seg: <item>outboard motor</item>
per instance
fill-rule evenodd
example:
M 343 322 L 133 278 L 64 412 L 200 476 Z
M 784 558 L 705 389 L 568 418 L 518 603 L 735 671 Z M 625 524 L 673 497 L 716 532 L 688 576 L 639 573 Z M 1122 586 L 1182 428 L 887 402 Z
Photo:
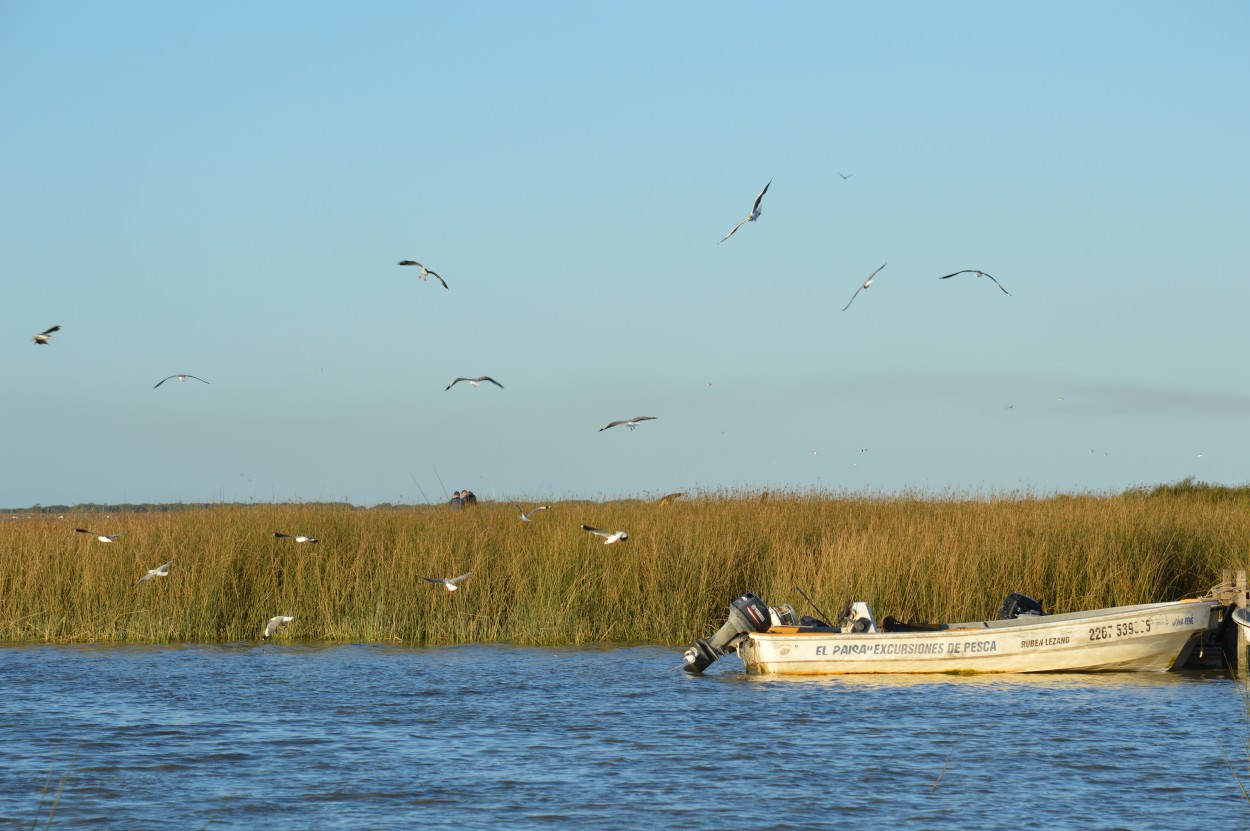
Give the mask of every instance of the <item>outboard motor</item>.
M 1046 614 L 1041 603 L 1028 596 L 1018 593 L 1011 593 L 1006 597 L 998 614 L 998 620 L 1005 620 L 1017 618 L 1022 615 L 1042 616 Z
M 751 593 L 747 593 L 731 602 L 727 622 L 710 638 L 697 640 L 694 646 L 686 651 L 684 670 L 693 674 L 699 674 L 721 656 L 736 648 L 738 644 L 749 632 L 764 632 L 771 626 L 771 613 L 769 607 L 758 597 Z

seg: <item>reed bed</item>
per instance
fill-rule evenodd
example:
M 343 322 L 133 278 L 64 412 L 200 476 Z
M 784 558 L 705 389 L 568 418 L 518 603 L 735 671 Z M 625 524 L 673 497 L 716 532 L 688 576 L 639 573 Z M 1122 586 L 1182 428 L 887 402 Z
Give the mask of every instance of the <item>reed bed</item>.
M 534 645 L 629 642 L 683 645 L 721 625 L 729 601 L 745 591 L 817 615 L 792 589 L 798 585 L 829 615 L 851 598 L 868 600 L 876 613 L 906 620 L 976 619 L 994 615 L 1007 592 L 1023 591 L 1055 611 L 1167 600 L 1203 591 L 1220 580 L 1223 569 L 1245 568 L 1250 560 L 1250 502 L 1241 490 L 1224 499 L 1190 487 L 1107 496 L 966 498 L 836 496 L 802 493 L 709 493 L 673 502 L 557 502 L 526 525 L 507 504 L 483 504 L 457 512 L 441 507 L 361 509 L 329 505 L 234 505 L 153 513 L 73 514 L 7 520 L 0 524 L 0 640 L 11 642 L 221 642 L 256 640 L 266 619 L 279 612 L 296 618 L 277 638 L 315 641 L 432 644 L 497 641 Z M 628 542 L 608 546 L 580 529 L 580 523 L 629 531 Z M 471 570 L 475 573 L 453 594 L 420 578 L 452 576 Z M 110 545 L 73 531 L 77 527 L 127 535 Z M 173 559 L 169 576 L 134 584 L 149 568 Z M 315 535 L 316 546 L 273 538 L 274 531 Z

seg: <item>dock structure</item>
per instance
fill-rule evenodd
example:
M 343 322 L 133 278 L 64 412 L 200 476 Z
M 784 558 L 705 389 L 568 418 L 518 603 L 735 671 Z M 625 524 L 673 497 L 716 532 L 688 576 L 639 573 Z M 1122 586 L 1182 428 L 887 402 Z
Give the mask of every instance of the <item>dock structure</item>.
M 1250 608 L 1250 588 L 1247 583 L 1247 573 L 1245 569 L 1223 571 L 1221 583 L 1210 592 L 1222 605 L 1217 618 L 1213 613 L 1213 620 L 1183 664 L 1186 669 L 1218 669 L 1227 668 L 1233 677 L 1243 680 L 1247 679 L 1250 668 L 1250 645 L 1244 630 L 1231 620 L 1232 612 L 1238 608 Z

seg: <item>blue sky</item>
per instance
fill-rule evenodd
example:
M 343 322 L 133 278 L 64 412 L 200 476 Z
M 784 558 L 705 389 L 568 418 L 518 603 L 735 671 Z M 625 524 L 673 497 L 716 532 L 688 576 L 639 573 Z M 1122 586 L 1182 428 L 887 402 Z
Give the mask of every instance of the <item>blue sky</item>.
M 0 4 L 1 190 L 0 378 L 3 386 L 0 504 L 348 499 L 354 503 L 417 502 L 460 486 L 497 498 L 619 497 L 697 488 L 813 488 L 861 492 L 1102 492 L 1193 477 L 1232 485 L 1249 482 L 1248 271 L 1250 7 L 1243 3 L 813 3 L 771 8 L 754 3 L 563 4 L 14 2 Z M 718 245 L 770 179 L 761 217 Z M 448 280 L 450 291 L 395 263 L 420 259 Z M 505 386 L 443 389 L 454 377 L 485 374 Z M 936 279 L 964 267 L 988 271 L 1012 293 L 969 275 Z M 632 431 L 598 427 L 637 414 L 657 417 Z M 860 282 L 885 261 L 873 285 L 841 312 Z M 181 371 L 210 384 L 152 384 Z M 29 339 L 54 323 L 63 326 L 47 347 Z

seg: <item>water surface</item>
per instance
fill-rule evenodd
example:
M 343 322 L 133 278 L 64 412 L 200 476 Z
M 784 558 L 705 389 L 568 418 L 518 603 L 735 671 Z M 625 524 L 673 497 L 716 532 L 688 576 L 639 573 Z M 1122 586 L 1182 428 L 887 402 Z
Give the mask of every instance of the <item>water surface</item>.
M 701 678 L 675 671 L 680 651 L 655 647 L 542 649 L 484 645 L 430 649 L 380 647 L 236 644 L 220 646 L 116 647 L 17 646 L 0 648 L 0 828 L 42 827 L 53 791 L 65 781 L 52 827 L 140 829 L 651 828 L 725 829 L 758 826 L 878 828 L 1110 828 L 1175 830 L 1207 817 L 1246 819 L 1250 812 L 1216 740 L 1223 740 L 1244 780 L 1250 771 L 1240 739 L 1247 732 L 1243 686 L 1214 674 L 1188 674 L 772 679 L 746 676 L 735 658 L 722 661 Z

